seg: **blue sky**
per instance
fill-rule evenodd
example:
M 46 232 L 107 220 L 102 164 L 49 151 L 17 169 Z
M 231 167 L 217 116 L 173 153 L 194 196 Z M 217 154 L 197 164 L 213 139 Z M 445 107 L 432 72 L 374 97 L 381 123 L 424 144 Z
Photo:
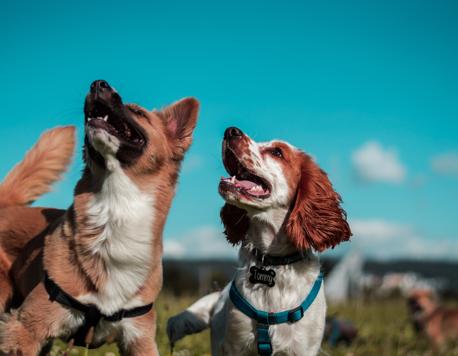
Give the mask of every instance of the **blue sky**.
M 201 102 L 202 108 L 193 146 L 186 159 L 177 193 L 165 231 L 166 251 L 169 256 L 234 256 L 234 251 L 220 236 L 222 228 L 218 216 L 222 201 L 217 192 L 219 177 L 224 174 L 220 156 L 220 141 L 226 126 L 238 126 L 257 140 L 284 139 L 310 153 L 329 174 L 336 188 L 342 195 L 355 235 L 353 242 L 336 249 L 333 253 L 344 253 L 352 246 L 373 257 L 458 258 L 458 3 L 454 1 L 286 1 L 171 1 L 163 2 L 89 1 L 3 1 L 0 5 L 0 108 L 2 157 L 0 161 L 0 176 L 4 176 L 46 128 L 68 124 L 77 125 L 82 143 L 83 101 L 91 80 L 104 78 L 116 87 L 126 100 L 150 108 L 163 106 L 185 96 L 196 96 Z M 71 170 L 53 192 L 43 197 L 37 204 L 64 207 L 71 203 L 72 190 L 82 167 L 80 149 Z

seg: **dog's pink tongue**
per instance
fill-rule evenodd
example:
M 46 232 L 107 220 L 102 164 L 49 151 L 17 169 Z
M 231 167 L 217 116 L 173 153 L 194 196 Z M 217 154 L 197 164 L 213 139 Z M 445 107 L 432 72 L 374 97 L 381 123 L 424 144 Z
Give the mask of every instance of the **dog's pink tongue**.
M 237 186 L 242 188 L 246 190 L 250 190 L 253 187 L 257 185 L 256 183 L 246 180 L 237 180 L 236 184 Z

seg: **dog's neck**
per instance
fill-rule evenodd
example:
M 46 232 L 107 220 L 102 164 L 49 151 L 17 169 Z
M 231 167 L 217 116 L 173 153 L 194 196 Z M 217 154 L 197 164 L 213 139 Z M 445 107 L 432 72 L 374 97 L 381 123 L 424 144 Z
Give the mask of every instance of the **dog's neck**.
M 283 228 L 286 217 L 288 213 L 288 209 L 284 208 L 277 208 L 264 211 L 247 212 L 250 219 L 250 223 L 245 242 L 242 247 L 248 249 L 257 248 L 261 253 L 266 254 L 282 256 L 290 255 L 298 251 L 291 243 Z
M 121 308 L 126 304 L 145 282 L 149 275 L 152 266 L 160 262 L 161 240 L 162 229 L 166 214 L 156 208 L 158 200 L 157 195 L 141 190 L 135 182 L 127 176 L 120 165 L 116 170 L 95 173 L 87 168 L 76 188 L 74 201 L 75 217 L 75 229 L 76 252 L 84 272 L 96 287 L 98 291 L 97 295 L 86 301 L 105 307 L 107 312 L 113 312 Z M 94 268 L 94 262 L 104 266 L 104 268 Z M 165 209 L 168 202 L 165 198 L 161 209 Z
M 256 307 L 262 310 L 282 310 L 294 307 L 301 303 L 304 296 L 304 289 L 309 289 L 314 282 L 319 272 L 319 260 L 311 251 L 304 251 L 304 259 L 291 264 L 265 267 L 269 269 L 274 269 L 276 273 L 275 280 L 275 285 L 271 288 L 257 284 L 252 284 L 249 280 L 251 265 L 260 267 L 260 263 L 252 253 L 252 249 L 256 248 L 264 254 L 279 256 L 284 256 L 299 252 L 291 243 L 283 228 L 284 222 L 288 214 L 288 209 L 272 209 L 263 212 L 249 213 L 250 225 L 245 239 L 240 250 L 239 257 L 240 268 L 235 278 L 237 285 L 244 296 Z M 285 292 L 288 298 L 281 297 Z

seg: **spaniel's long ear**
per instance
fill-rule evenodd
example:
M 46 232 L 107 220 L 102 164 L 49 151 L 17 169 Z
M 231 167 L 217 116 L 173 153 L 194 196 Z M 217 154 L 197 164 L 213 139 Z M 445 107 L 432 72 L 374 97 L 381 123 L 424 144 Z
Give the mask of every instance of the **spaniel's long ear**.
M 245 210 L 239 208 L 233 205 L 226 203 L 223 207 L 220 212 L 220 216 L 225 229 L 224 233 L 225 233 L 227 239 L 231 244 L 235 245 L 241 242 L 245 237 L 248 230 L 249 224 L 249 219 L 247 215 Z
M 327 175 L 308 155 L 303 154 L 301 165 L 301 175 L 296 194 L 295 200 L 286 225 L 286 231 L 295 246 L 300 250 L 310 248 L 320 251 L 333 247 L 343 241 L 349 240 L 352 234 L 349 226 L 346 220 L 346 213 L 341 207 L 341 198 L 339 194 L 335 192 Z

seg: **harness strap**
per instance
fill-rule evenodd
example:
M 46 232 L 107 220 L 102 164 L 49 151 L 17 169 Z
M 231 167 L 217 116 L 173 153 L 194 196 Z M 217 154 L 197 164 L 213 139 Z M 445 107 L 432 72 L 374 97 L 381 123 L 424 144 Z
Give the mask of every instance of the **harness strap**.
M 252 306 L 240 293 L 235 284 L 235 281 L 232 282 L 229 294 L 231 300 L 235 307 L 248 317 L 255 320 L 257 324 L 256 328 L 257 336 L 258 353 L 262 356 L 270 356 L 273 352 L 269 331 L 269 326 L 272 325 L 286 323 L 293 323 L 302 319 L 306 310 L 310 307 L 318 294 L 322 284 L 323 274 L 320 273 L 314 283 L 311 290 L 302 303 L 296 308 L 285 311 L 275 313 L 271 313 L 259 310 Z
M 86 340 L 92 327 L 93 329 L 99 322 L 102 319 L 112 322 L 116 322 L 121 320 L 124 318 L 130 318 L 143 315 L 149 312 L 153 308 L 153 303 L 126 310 L 127 309 L 122 309 L 115 313 L 110 315 L 106 315 L 101 312 L 96 305 L 90 304 L 83 304 L 60 288 L 48 275 L 47 271 L 45 271 L 44 286 L 49 296 L 49 300 L 53 302 L 55 301 L 62 305 L 72 308 L 84 314 L 84 323 L 76 332 L 74 336 L 74 344 L 77 346 L 85 346 L 91 343 Z

